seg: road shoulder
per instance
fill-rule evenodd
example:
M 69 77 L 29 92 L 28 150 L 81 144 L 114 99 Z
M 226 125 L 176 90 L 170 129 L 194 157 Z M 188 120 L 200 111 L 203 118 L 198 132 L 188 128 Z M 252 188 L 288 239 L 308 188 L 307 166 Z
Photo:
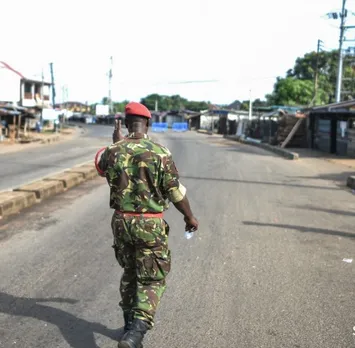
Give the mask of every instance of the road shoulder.
M 78 127 L 71 127 L 63 129 L 61 133 L 45 134 L 35 134 L 36 140 L 32 142 L 26 143 L 18 143 L 0 142 L 0 155 L 5 155 L 10 153 L 19 152 L 36 148 L 43 146 L 48 146 L 54 144 L 65 142 L 73 139 L 83 134 L 84 130 Z

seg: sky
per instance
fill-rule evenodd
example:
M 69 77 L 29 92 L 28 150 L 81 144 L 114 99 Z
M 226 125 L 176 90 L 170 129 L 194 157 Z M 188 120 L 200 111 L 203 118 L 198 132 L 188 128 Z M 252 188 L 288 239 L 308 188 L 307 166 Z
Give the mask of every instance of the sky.
M 342 0 L 250 0 L 246 1 L 224 0 L 104 0 L 89 2 L 74 0 L 29 1 L 25 0 L 2 0 L 1 5 L 3 15 L 0 24 L 1 41 L 0 58 L 27 76 L 40 78 L 43 68 L 46 79 L 50 79 L 49 63 L 53 62 L 57 96 L 56 101 L 61 103 L 63 86 L 68 89 L 64 99 L 93 103 L 108 95 L 108 72 L 110 65 L 110 56 L 113 56 L 112 98 L 116 101 L 128 100 L 135 101 L 151 93 L 171 95 L 176 94 L 191 100 L 203 100 L 218 104 L 228 104 L 236 100 L 248 100 L 251 92 L 252 99 L 264 99 L 266 94 L 271 93 L 277 76 L 284 76 L 287 70 L 292 68 L 297 57 L 316 49 L 318 39 L 322 40 L 326 50 L 337 48 L 339 37 L 339 20 L 328 19 L 326 13 L 341 10 Z M 347 0 L 347 10 L 355 12 L 355 0 Z M 355 30 L 347 32 L 347 38 L 353 38 L 355 34 Z M 353 15 L 348 24 L 355 23 Z

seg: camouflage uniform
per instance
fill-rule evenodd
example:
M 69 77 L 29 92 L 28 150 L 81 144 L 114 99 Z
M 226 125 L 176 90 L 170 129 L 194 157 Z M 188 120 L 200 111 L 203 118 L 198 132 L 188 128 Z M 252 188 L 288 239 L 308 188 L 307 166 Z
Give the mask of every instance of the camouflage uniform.
M 123 212 L 143 213 L 161 213 L 169 208 L 169 201 L 174 203 L 182 201 L 187 191 L 179 181 L 179 176 L 171 154 L 168 149 L 154 142 L 145 134 L 130 133 L 128 137 L 108 147 L 101 157 L 99 166 L 105 173 L 110 189 L 110 207 L 116 210 L 112 218 L 112 227 L 114 239 L 114 248 L 117 261 L 124 270 L 120 286 L 121 300 L 120 305 L 124 313 L 133 312 L 133 317 L 147 322 L 152 329 L 154 323 L 154 317 L 158 305 L 166 288 L 165 279 L 171 268 L 171 255 L 168 246 L 169 227 L 166 221 L 160 217 L 132 216 Z

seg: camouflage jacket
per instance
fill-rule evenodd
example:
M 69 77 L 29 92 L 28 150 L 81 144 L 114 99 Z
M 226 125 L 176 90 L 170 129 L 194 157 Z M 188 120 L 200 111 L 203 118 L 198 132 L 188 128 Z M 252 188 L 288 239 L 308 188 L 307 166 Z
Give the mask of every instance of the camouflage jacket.
M 106 148 L 100 159 L 99 165 L 100 169 L 104 172 L 108 183 L 110 187 L 110 207 L 116 210 L 127 212 L 135 212 L 139 213 L 150 212 L 152 213 L 161 212 L 169 208 L 169 202 L 177 203 L 183 199 L 186 193 L 186 188 L 179 182 L 179 175 L 171 154 L 168 149 L 152 141 L 147 134 L 140 134 L 130 133 L 127 138 L 117 142 Z

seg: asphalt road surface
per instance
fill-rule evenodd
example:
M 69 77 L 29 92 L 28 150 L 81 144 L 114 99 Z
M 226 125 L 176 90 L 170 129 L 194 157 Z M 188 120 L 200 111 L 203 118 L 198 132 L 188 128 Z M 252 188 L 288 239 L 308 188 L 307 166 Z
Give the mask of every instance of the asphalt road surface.
M 97 150 L 111 141 L 112 132 L 113 130 L 112 126 L 90 125 L 82 125 L 84 132 L 75 137 L 71 140 L 37 147 L 23 151 L 4 154 L 0 154 L 0 191 L 16 188 L 20 185 L 39 179 L 47 175 L 60 172 L 72 166 L 86 161 L 93 160 Z
M 355 348 L 355 264 L 342 260 L 355 258 L 355 196 L 335 181 L 334 177 L 343 169 L 333 164 L 316 165 L 310 160 L 288 161 L 256 148 L 195 134 L 187 133 L 159 135 L 160 142 L 168 146 L 173 153 L 183 182 L 187 187 L 193 209 L 200 222 L 200 231 L 190 240 L 184 240 L 184 222 L 173 206 L 165 216 L 171 227 L 170 238 L 173 260 L 168 286 L 156 318 L 156 327 L 147 335 L 144 348 L 216 348 L 220 347 L 267 348 Z M 30 208 L 20 215 L 0 223 L 0 347 L 47 348 L 78 348 L 115 347 L 122 331 L 123 321 L 119 306 L 119 280 L 122 272 L 114 259 L 110 223 L 112 213 L 108 207 L 108 187 L 103 178 L 97 178 L 40 205 Z

